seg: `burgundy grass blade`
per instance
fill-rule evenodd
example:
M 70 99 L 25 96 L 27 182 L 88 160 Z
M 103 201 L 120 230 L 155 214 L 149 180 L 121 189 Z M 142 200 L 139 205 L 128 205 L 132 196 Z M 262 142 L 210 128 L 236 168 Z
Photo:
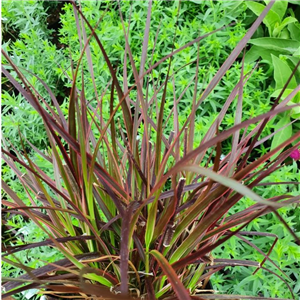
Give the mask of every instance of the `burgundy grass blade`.
M 132 205 L 129 205 L 126 210 L 123 217 L 121 234 L 121 238 L 122 244 L 121 242 L 120 257 L 120 264 L 121 278 L 121 282 L 120 289 L 121 295 L 127 295 L 128 293 L 128 269 L 129 247 L 129 228 L 132 215 Z
M 176 273 L 173 268 L 168 262 L 164 256 L 156 250 L 152 250 L 150 253 L 153 255 L 158 262 L 165 275 L 167 275 L 168 279 L 177 295 L 179 300 L 187 300 L 191 299 L 189 294 L 188 292 L 182 283 L 179 279 Z
M 125 126 L 126 126 L 129 140 L 130 142 L 132 139 L 132 134 L 133 128 L 131 115 L 127 103 L 123 101 L 124 99 L 124 95 L 120 86 L 117 78 L 109 58 L 100 40 L 96 34 L 93 28 L 83 14 L 80 9 L 76 6 L 75 2 L 71 1 L 74 7 L 79 13 L 92 32 L 103 55 L 111 74 L 116 87 L 116 88 L 122 108 L 123 116 L 124 116 Z

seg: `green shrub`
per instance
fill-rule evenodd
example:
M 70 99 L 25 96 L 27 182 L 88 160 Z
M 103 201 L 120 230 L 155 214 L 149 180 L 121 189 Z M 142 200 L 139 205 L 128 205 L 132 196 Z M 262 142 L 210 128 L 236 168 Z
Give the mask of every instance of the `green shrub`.
M 36 76 L 46 82 L 49 87 L 53 90 L 57 97 L 57 86 L 59 82 L 59 75 L 56 71 L 63 56 L 61 52 L 51 43 L 50 39 L 52 31 L 47 28 L 47 14 L 41 1 L 3 1 L 2 6 L 3 26 L 2 30 L 5 38 L 2 46 L 4 50 L 10 53 L 18 67 L 23 68 L 29 72 L 26 74 L 27 79 L 50 105 L 51 101 L 48 93 Z M 42 120 L 29 104 L 21 98 L 17 91 L 12 88 L 3 77 L 2 81 L 4 93 L 2 95 L 2 127 L 3 135 L 9 137 L 16 146 L 20 145 L 18 130 L 27 137 L 29 141 L 38 147 L 47 148 L 46 133 L 42 124 Z M 4 57 L 2 57 L 2 63 L 6 63 Z

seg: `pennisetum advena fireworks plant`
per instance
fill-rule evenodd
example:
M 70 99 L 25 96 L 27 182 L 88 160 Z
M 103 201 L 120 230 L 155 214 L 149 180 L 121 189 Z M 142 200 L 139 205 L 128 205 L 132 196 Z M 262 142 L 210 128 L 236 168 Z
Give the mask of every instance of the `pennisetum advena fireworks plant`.
M 129 31 L 121 15 L 125 42 L 124 61 L 118 65 L 113 65 L 100 37 L 95 32 L 99 23 L 93 28 L 76 3 L 72 2 L 82 48 L 81 55 L 72 74 L 68 116 L 64 115 L 53 93 L 40 78 L 35 76 L 45 87 L 52 101 L 50 106 L 26 79 L 26 73 L 19 69 L 5 51 L 1 52 L 8 63 L 2 67 L 3 74 L 15 88 L 34 108 L 43 119 L 51 150 L 46 153 L 32 146 L 39 155 L 52 164 L 53 177 L 37 166 L 25 151 L 26 140 L 22 138 L 23 152 L 18 151 L 7 139 L 3 141 L 2 152 L 4 161 L 15 173 L 32 205 L 28 207 L 7 182 L 2 181 L 2 187 L 8 197 L 3 201 L 4 211 L 27 216 L 48 234 L 49 238 L 43 242 L 4 247 L 3 259 L 9 262 L 6 256 L 27 249 L 48 245 L 61 251 L 65 258 L 35 270 L 13 262 L 28 273 L 16 279 L 4 278 L 4 299 L 18 292 L 33 288 L 55 295 L 100 299 L 134 298 L 139 299 L 223 299 L 226 295 L 213 295 L 205 292 L 207 283 L 211 275 L 225 267 L 239 265 L 265 269 L 264 261 L 270 259 L 266 254 L 262 263 L 243 259 L 237 260 L 218 259 L 211 255 L 211 251 L 234 235 L 243 235 L 242 229 L 254 219 L 284 206 L 299 203 L 300 198 L 286 195 L 265 199 L 254 193 L 253 188 L 283 164 L 288 157 L 298 151 L 300 131 L 271 151 L 253 161 L 249 159 L 254 149 L 265 141 L 259 139 L 267 123 L 278 114 L 289 110 L 298 105 L 286 105 L 300 89 L 300 85 L 288 96 L 279 103 L 284 88 L 269 112 L 241 123 L 243 88 L 252 73 L 245 74 L 242 62 L 240 79 L 199 145 L 195 145 L 194 137 L 197 133 L 195 127 L 197 110 L 236 60 L 272 6 L 273 0 L 269 3 L 200 95 L 195 87 L 191 112 L 183 126 L 179 127 L 178 116 L 179 112 L 178 103 L 174 92 L 173 121 L 173 132 L 165 133 L 165 124 L 168 120 L 164 113 L 166 98 L 171 96 L 167 86 L 177 74 L 171 73 L 172 61 L 176 60 L 176 54 L 213 33 L 206 34 L 173 51 L 155 64 L 147 54 L 152 1 L 148 1 L 148 11 L 139 70 L 134 60 L 129 43 Z M 105 103 L 102 91 L 97 90 L 89 44 L 94 38 L 112 75 L 105 88 L 110 96 L 109 102 Z M 218 129 L 230 105 L 237 98 L 235 126 L 223 131 Z M 226 212 L 245 196 L 257 202 L 250 207 L 229 217 Z M 95 101 L 85 98 L 85 80 L 94 82 Z M 153 81 L 152 72 L 166 62 L 167 73 L 157 82 Z M 222 152 L 222 142 L 232 137 L 232 151 L 224 156 Z M 90 77 L 86 78 L 82 65 L 84 56 L 87 58 Z M 196 71 L 195 80 L 197 86 L 199 59 L 199 51 L 194 63 Z M 119 69 L 123 70 L 123 85 L 118 78 L 117 73 Z M 103 108 L 110 112 L 108 120 L 102 114 Z M 130 93 L 134 89 L 137 93 L 136 99 L 131 99 Z M 130 83 L 127 75 L 133 76 L 134 84 Z M 253 130 L 247 130 L 251 124 L 257 125 Z M 300 239 L 290 230 L 298 244 Z M 276 152 L 281 152 L 275 159 L 271 159 Z M 145 69 L 146 61 L 150 61 L 150 67 Z M 116 112 L 120 112 L 122 117 L 116 118 Z M 158 114 L 149 114 L 154 109 Z

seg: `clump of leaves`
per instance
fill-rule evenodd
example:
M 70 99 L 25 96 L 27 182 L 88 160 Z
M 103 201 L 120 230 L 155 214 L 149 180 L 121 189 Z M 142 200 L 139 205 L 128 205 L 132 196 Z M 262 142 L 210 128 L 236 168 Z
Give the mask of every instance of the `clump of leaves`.
M 170 299 L 185 299 L 223 298 L 219 296 L 207 295 L 207 283 L 211 275 L 227 266 L 246 266 L 265 269 L 264 262 L 271 259 L 266 255 L 261 263 L 241 258 L 237 260 L 214 258 L 210 252 L 234 235 L 244 235 L 242 229 L 255 218 L 284 206 L 299 203 L 299 196 L 280 195 L 270 198 L 263 198 L 254 192 L 253 188 L 283 164 L 300 143 L 290 145 L 300 137 L 300 133 L 295 134 L 272 150 L 253 161 L 247 160 L 253 150 L 267 139 L 259 140 L 259 136 L 270 119 L 297 106 L 286 105 L 299 90 L 299 85 L 279 104 L 280 94 L 269 112 L 241 123 L 243 88 L 252 72 L 245 74 L 242 62 L 240 79 L 199 145 L 194 147 L 196 111 L 232 65 L 273 4 L 268 5 L 202 92 L 197 91 L 199 59 L 199 50 L 192 65 L 195 71 L 195 85 L 191 113 L 181 127 L 178 121 L 180 112 L 173 78 L 177 73 L 171 71 L 171 62 L 176 59 L 176 54 L 213 33 L 208 33 L 175 50 L 154 64 L 147 54 L 152 1 L 148 1 L 148 12 L 143 42 L 143 49 L 138 70 L 130 48 L 129 39 L 130 28 L 126 26 L 121 14 L 125 43 L 123 67 L 123 89 L 116 76 L 116 65 L 112 64 L 101 40 L 80 9 L 73 3 L 82 51 L 72 73 L 68 116 L 63 114 L 53 93 L 41 79 L 37 77 L 47 90 L 55 108 L 54 110 L 28 81 L 4 50 L 2 52 L 10 67 L 3 67 L 3 74 L 19 92 L 36 110 L 43 120 L 51 147 L 46 154 L 32 145 L 30 146 L 53 167 L 53 174 L 49 175 L 28 156 L 25 150 L 25 140 L 21 138 L 23 151 L 19 152 L 11 142 L 3 141 L 3 160 L 15 172 L 32 204 L 27 206 L 11 187 L 3 180 L 2 186 L 7 198 L 3 202 L 6 212 L 28 216 L 50 237 L 45 241 L 16 246 L 4 245 L 4 260 L 28 272 L 14 281 L 4 277 L 5 297 L 29 289 L 37 288 L 53 295 L 75 295 L 85 298 L 93 296 L 109 299 L 125 298 Z M 94 83 L 95 101 L 85 98 L 85 80 L 96 81 L 88 43 L 93 37 L 96 41 L 109 69 L 111 76 L 104 91 L 99 91 Z M 64 259 L 33 269 L 5 257 L 15 253 L 41 246 L 55 247 L 64 255 Z M 219 127 L 235 97 L 237 102 L 234 126 L 220 133 Z M 165 132 L 165 125 L 170 117 L 163 114 L 167 97 L 173 97 L 173 132 Z M 227 212 L 245 195 L 257 203 L 227 217 Z M 164 62 L 168 62 L 167 71 L 157 80 L 153 80 L 153 71 Z M 222 142 L 231 138 L 232 152 L 222 156 Z M 90 78 L 85 78 L 82 65 L 84 55 L 90 71 Z M 17 75 L 21 84 L 8 72 L 11 67 Z M 103 118 L 103 110 L 109 110 L 109 120 Z M 131 98 L 130 91 L 136 89 L 137 98 Z M 248 133 L 247 128 L 253 124 L 257 125 Z M 298 244 L 300 239 L 289 229 Z M 156 111 L 155 117 L 150 117 L 149 111 Z M 144 70 L 146 61 L 150 62 L 148 70 Z M 283 149 L 276 159 L 270 158 Z M 292 293 L 287 281 L 281 277 L 283 281 Z M 115 118 L 118 111 L 123 118 Z M 110 100 L 105 102 L 107 92 Z M 266 138 L 272 138 L 274 132 Z M 283 224 L 289 228 L 283 219 Z
M 300 31 L 300 25 L 299 20 L 291 8 L 288 8 L 288 1 L 276 1 L 273 6 L 266 16 L 263 22 L 266 27 L 265 34 L 262 28 L 258 30 L 256 38 L 249 41 L 253 45 L 245 57 L 245 62 L 252 62 L 261 57 L 264 63 L 267 63 L 269 70 L 273 71 L 273 75 L 275 83 L 275 90 L 271 97 L 278 97 L 278 96 L 291 73 L 293 68 L 297 65 L 300 59 L 300 42 L 298 38 Z M 295 107 L 291 113 L 284 113 L 278 116 L 276 121 L 275 130 L 284 127 L 280 134 L 274 136 L 270 150 L 274 149 L 280 142 L 292 136 L 293 132 L 298 130 L 290 120 L 299 121 L 300 113 L 299 107 Z M 295 76 L 293 77 L 288 86 L 282 94 L 281 99 L 284 99 L 300 82 L 299 80 L 300 76 L 299 70 L 296 70 Z M 247 1 L 246 4 L 254 14 L 259 15 L 265 7 L 265 5 L 257 2 Z M 290 104 L 300 103 L 300 92 L 291 99 Z M 299 6 L 299 1 L 294 4 Z M 268 1 L 263 2 L 268 3 Z

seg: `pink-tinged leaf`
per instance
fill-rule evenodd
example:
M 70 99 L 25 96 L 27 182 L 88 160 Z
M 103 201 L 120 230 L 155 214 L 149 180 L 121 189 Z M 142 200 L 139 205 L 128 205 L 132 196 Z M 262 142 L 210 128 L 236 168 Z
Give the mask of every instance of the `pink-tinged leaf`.
M 115 157 L 117 160 L 117 156 L 116 139 L 116 132 L 114 119 L 112 119 L 111 126 L 111 131 L 112 149 Z M 114 82 L 112 82 L 110 98 L 110 115 L 114 114 L 113 113 L 114 107 L 113 109 L 114 99 Z
M 177 103 L 175 85 L 175 81 L 173 76 L 172 81 L 173 85 L 173 113 L 174 125 L 173 123 L 174 132 L 175 136 L 178 136 L 179 132 L 179 127 L 178 110 Z M 175 155 L 174 157 L 176 162 L 178 162 L 180 159 L 180 147 L 179 138 L 178 140 L 174 147 L 175 148 L 174 153 L 175 151 Z M 167 81 L 166 84 L 167 86 Z
M 195 134 L 195 123 L 196 117 L 195 119 L 196 113 L 196 105 L 197 89 L 198 83 L 199 67 L 199 63 L 200 43 L 198 43 L 197 48 L 197 56 L 195 78 L 195 82 L 193 98 L 192 105 L 192 109 L 190 117 L 189 132 L 188 138 L 186 144 L 186 150 L 185 154 L 189 152 L 193 149 L 194 138 Z
M 172 266 L 175 270 L 178 269 L 183 268 L 184 266 L 192 264 L 196 261 L 200 259 L 208 253 L 210 252 L 217 247 L 222 244 L 234 235 L 238 233 L 254 219 L 258 217 L 258 216 L 262 214 L 259 212 L 252 217 L 252 219 L 248 220 L 246 223 L 241 226 L 236 230 L 231 232 L 225 237 L 219 240 L 213 244 L 210 244 L 178 260 L 172 264 Z
M 222 66 L 218 71 L 205 90 L 202 95 L 196 106 L 196 110 L 202 102 L 210 93 L 221 79 L 226 72 L 230 67 L 247 43 L 258 27 L 274 3 L 274 0 L 268 4 L 262 13 L 257 19 L 248 31 L 244 37 L 239 43 L 226 60 Z M 189 117 L 183 126 L 183 128 L 185 127 L 187 123 L 190 119 L 190 115 Z M 162 169 L 165 169 L 163 168 L 166 162 L 162 162 Z M 176 143 L 176 139 L 175 138 L 174 144 Z
M 172 230 L 173 222 L 175 218 L 176 212 L 177 209 L 181 199 L 184 186 L 185 182 L 185 178 L 181 178 L 178 183 L 177 187 L 176 188 L 174 197 L 171 198 L 169 203 L 167 207 L 165 209 L 165 213 L 163 213 L 161 217 L 155 226 L 154 237 L 155 238 L 164 232 L 168 223 L 171 221 L 170 226 L 170 230 Z
M 181 47 L 175 50 L 166 56 L 161 59 L 149 68 L 143 75 L 143 77 L 148 74 L 152 72 L 154 69 L 160 65 L 165 61 L 171 57 L 192 45 L 209 36 L 230 26 L 234 25 L 235 24 L 233 21 L 233 23 L 221 27 L 204 35 L 197 38 L 188 43 Z
M 161 142 L 163 134 L 163 121 L 164 111 L 164 107 L 166 100 L 167 83 L 169 78 L 169 74 L 171 65 L 171 59 L 170 59 L 167 73 L 162 97 L 160 105 L 160 107 L 157 124 L 156 144 L 155 151 L 155 175 L 157 176 L 161 166 Z
M 141 59 L 139 75 L 141 77 L 143 74 L 146 61 L 147 57 L 147 50 L 149 41 L 150 25 L 151 20 L 151 16 L 152 0 L 148 1 L 148 9 L 146 22 L 144 36 L 142 52 Z M 141 80 L 141 86 L 143 86 L 143 80 Z
M 86 48 L 86 53 L 89 70 L 93 84 L 94 90 L 96 97 L 97 101 L 99 97 L 98 95 L 97 88 L 95 81 L 94 71 L 93 66 L 90 48 L 89 45 Z M 73 10 L 76 21 L 78 36 L 81 36 L 80 32 L 80 28 L 79 24 L 78 15 L 76 10 L 73 6 Z M 85 28 L 83 22 L 83 20 L 81 20 L 82 22 L 81 26 L 84 43 L 87 44 L 87 37 Z M 109 6 L 107 6 L 107 7 L 100 18 L 97 24 L 101 22 L 109 8 Z
M 73 266 L 72 262 L 67 258 L 65 258 L 55 262 L 55 264 L 51 264 L 51 263 L 40 268 L 32 271 L 32 272 L 34 276 L 39 278 L 45 276 L 49 273 L 54 271 L 59 270 L 59 267 L 64 267 L 64 268 L 68 267 Z M 82 260 L 93 258 L 97 258 L 101 255 L 98 253 L 89 253 L 85 254 L 75 255 L 74 259 L 75 259 L 79 262 Z M 5 282 L 4 286 L 6 290 L 10 290 L 15 288 L 24 283 L 21 283 L 23 282 L 11 281 L 6 283 Z M 30 280 L 31 278 L 29 274 L 25 274 L 18 277 L 18 278 L 22 280 Z M 109 276 L 110 280 L 112 279 L 111 283 L 112 282 L 116 283 L 116 279 L 110 278 Z M 104 277 L 106 274 L 101 273 Z
M 41 105 L 27 84 L 25 79 L 16 66 L 4 51 L 2 50 L 3 55 L 9 62 L 18 75 L 18 76 L 22 81 L 26 88 L 25 90 L 10 74 L 3 66 L 2 71 L 5 75 L 15 87 L 42 117 L 45 123 L 45 127 L 48 128 L 56 142 L 64 158 L 66 163 L 69 167 L 71 171 L 73 168 L 70 159 L 65 150 L 60 140 L 54 132 L 54 128 L 60 128 L 65 132 L 60 125 L 56 122 L 54 118 L 49 115 L 46 111 Z
M 154 288 L 150 278 L 148 277 L 146 277 L 145 279 L 146 283 L 145 281 L 147 292 L 148 300 L 156 300 Z
M 123 31 L 125 39 L 127 53 L 128 53 L 137 89 L 137 98 L 135 103 L 135 107 L 133 127 L 133 134 L 131 144 L 133 154 L 137 163 L 140 164 L 138 155 L 137 144 L 136 140 L 139 123 L 138 124 L 139 104 L 141 103 L 142 110 L 141 111 L 142 117 L 144 121 L 144 134 L 147 141 L 149 140 L 148 133 L 148 121 L 147 106 L 144 98 L 142 86 L 143 80 L 140 81 L 138 71 L 135 64 L 131 50 L 129 45 L 128 36 L 126 33 L 123 19 L 120 7 L 119 6 L 120 19 L 121 19 Z M 144 66 L 146 58 L 147 51 L 147 47 L 149 35 L 149 30 L 151 13 L 151 9 L 152 1 L 149 2 L 147 21 L 146 24 L 145 34 L 143 45 L 143 49 L 140 74 L 142 73 Z
M 271 116 L 274 116 L 281 112 L 289 110 L 293 107 L 300 106 L 300 103 L 292 106 L 278 108 L 269 112 L 236 125 L 233 127 L 220 133 L 217 137 L 212 138 L 189 153 L 184 157 L 168 172 L 161 178 L 161 181 L 165 180 L 180 166 L 184 166 L 188 162 L 192 160 L 195 157 L 202 151 L 210 147 L 214 146 L 217 142 L 225 140 L 228 137 L 232 135 L 235 131 L 239 129 L 244 128 L 249 125 L 255 123 Z M 297 138 L 293 137 L 286 142 L 280 146 L 283 147 Z M 161 183 L 153 188 L 151 192 L 152 194 L 158 189 L 161 184 Z M 270 152 L 269 156 L 271 156 L 278 150 L 277 148 Z M 297 89 L 294 90 L 296 93 L 299 88 L 300 90 L 300 84 Z M 295 136 L 300 136 L 300 133 Z M 163 165 L 166 162 L 162 162 Z M 241 171 L 245 171 L 246 168 Z M 174 146 L 174 143 L 171 145 Z M 172 149 L 170 148 L 169 152 Z
M 238 160 L 241 154 L 238 151 L 238 145 L 240 134 L 240 129 L 233 134 L 232 144 L 232 148 L 230 158 L 228 163 L 229 165 L 229 170 L 228 174 L 230 177 L 233 173 Z M 242 110 L 243 91 L 243 87 L 244 85 L 243 82 L 244 64 L 245 50 L 244 52 L 241 71 L 240 80 L 238 84 L 239 90 L 238 99 L 235 117 L 235 123 L 233 124 L 237 124 L 241 123 L 242 119 L 242 115 L 243 109 Z
M 39 287 L 39 284 L 35 283 L 31 283 L 33 284 L 27 284 L 27 285 L 17 289 L 13 290 L 13 291 L 2 294 L 1 297 L 2 299 L 13 300 L 14 300 L 14 298 L 10 296 L 16 295 L 15 294 L 23 292 L 30 289 L 34 289 Z M 2 279 L 3 281 L 3 278 Z
M 256 201 L 261 204 L 278 208 L 282 206 L 281 204 L 268 201 L 262 198 L 246 186 L 235 180 L 219 174 L 211 170 L 207 169 L 197 166 L 186 166 L 182 169 L 202 174 L 208 177 L 221 184 L 230 188 L 234 191 L 248 197 L 253 200 Z
M 58 194 L 63 197 L 78 214 L 82 217 L 84 221 L 88 226 L 97 238 L 97 239 L 102 246 L 104 253 L 109 253 L 108 249 L 107 249 L 106 245 L 99 236 L 96 230 L 91 224 L 87 218 L 77 206 L 65 195 L 54 186 L 51 182 L 47 181 L 44 177 L 39 174 L 31 167 L 21 161 L 8 152 L 4 150 L 1 151 L 4 153 L 15 161 L 19 163 L 33 174 L 38 178 L 42 180 Z M 22 204 L 18 206 L 23 206 Z M 55 240 L 54 243 L 56 243 L 57 244 Z M 27 159 L 29 160 L 28 156 Z M 7 189 L 9 188 L 8 186 Z
M 293 237 L 295 239 L 295 243 L 300 246 L 300 237 L 297 236 L 294 231 L 290 227 L 280 214 L 276 210 L 272 209 L 272 210 L 277 217 L 290 233 Z
M 94 29 L 90 24 L 81 11 L 76 5 L 74 1 L 72 1 L 73 6 L 75 7 L 83 19 L 90 29 L 98 44 L 106 62 L 114 81 L 119 98 L 120 103 L 121 103 L 125 124 L 127 130 L 126 131 L 128 134 L 128 138 L 130 142 L 132 140 L 132 136 L 133 128 L 131 114 L 129 108 L 127 104 L 124 100 L 125 97 L 117 78 L 112 65 L 106 52 L 99 38 L 96 34 Z
M 204 137 L 201 143 L 203 143 L 211 139 L 215 136 L 215 133 L 217 128 L 217 124 L 221 124 L 231 104 L 234 100 L 239 90 L 241 84 L 240 80 L 233 89 L 227 99 L 218 116 L 211 126 L 210 127 Z M 244 76 L 243 77 L 243 85 L 245 85 L 250 78 L 255 69 L 256 69 L 257 65 L 249 72 L 249 73 Z M 198 157 L 195 160 L 195 164 L 199 163 L 203 158 L 205 153 L 203 152 L 199 153 Z
M 121 233 L 121 239 L 120 260 L 120 266 L 121 280 L 120 291 L 122 295 L 127 295 L 128 293 L 128 269 L 129 249 L 129 245 L 130 223 L 132 216 L 132 205 L 129 205 L 125 211 L 123 217 Z
M 20 92 L 35 109 L 40 113 L 44 120 L 52 135 L 59 147 L 64 157 L 64 159 L 73 174 L 75 174 L 73 170 L 73 166 L 60 140 L 54 132 L 54 129 L 63 137 L 72 149 L 74 149 L 76 153 L 80 153 L 80 148 L 76 140 L 67 132 L 43 109 L 39 103 L 34 97 L 32 93 L 28 93 L 9 73 L 9 72 L 2 67 L 2 72 L 8 77 L 11 82 Z M 116 184 L 118 185 L 114 179 L 99 165 L 95 163 L 95 170 L 96 174 L 102 178 L 101 182 L 110 182 L 110 184 L 116 188 Z M 16 68 L 12 61 L 8 57 L 5 52 L 2 51 L 3 55 L 8 59 L 13 67 Z M 117 189 L 120 194 L 126 196 L 123 189 L 119 186 Z M 92 162 L 91 161 L 91 157 L 92 156 L 88 155 L 88 163 Z M 104 177 L 98 173 L 103 171 L 105 173 Z M 19 76 L 23 78 L 19 71 L 15 69 Z M 110 190 L 110 187 L 107 188 Z
M 191 299 L 191 298 L 188 292 L 172 267 L 166 259 L 161 253 L 156 250 L 149 251 L 151 255 L 152 254 L 158 262 L 163 272 L 167 277 L 173 288 L 178 297 L 179 300 L 187 300 Z
M 41 242 L 31 243 L 24 245 L 12 246 L 8 246 L 4 248 L 7 253 L 3 254 L 3 257 L 11 255 L 11 254 L 30 249 L 33 249 L 37 247 L 46 246 L 50 246 L 54 245 L 53 241 L 49 239 L 47 239 Z M 66 243 L 70 241 L 76 240 L 83 241 L 90 240 L 94 240 L 97 238 L 94 236 L 86 236 L 80 235 L 82 236 L 76 236 L 60 238 L 56 238 L 55 240 L 59 243 Z

